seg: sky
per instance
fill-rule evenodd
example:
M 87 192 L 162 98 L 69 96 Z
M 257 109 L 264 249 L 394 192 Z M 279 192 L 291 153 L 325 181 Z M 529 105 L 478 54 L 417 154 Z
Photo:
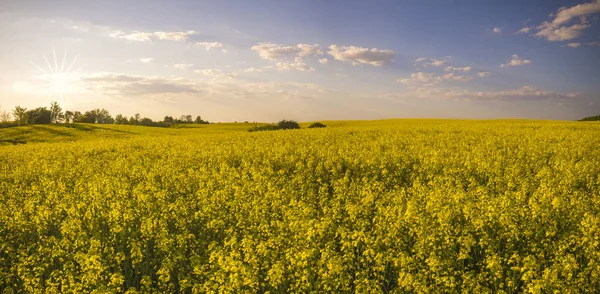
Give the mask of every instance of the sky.
M 66 109 L 83 111 L 104 107 L 114 114 L 133 115 L 137 113 L 153 119 L 190 114 L 214 122 L 245 121 L 272 122 L 284 119 L 303 121 L 353 119 L 416 118 L 454 118 L 477 119 L 515 118 L 572 120 L 600 113 L 600 1 L 514 0 L 492 1 L 469 0 L 387 1 L 382 0 L 320 1 L 204 1 L 182 0 L 161 1 L 2 0 L 0 7 L 0 111 L 11 111 L 16 105 L 34 109 L 56 100 Z

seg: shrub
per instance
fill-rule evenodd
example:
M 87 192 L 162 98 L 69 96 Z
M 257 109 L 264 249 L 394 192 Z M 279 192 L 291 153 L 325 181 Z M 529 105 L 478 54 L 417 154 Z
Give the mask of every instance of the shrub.
M 278 130 L 281 128 L 277 125 L 264 125 L 262 126 L 256 126 L 249 129 L 248 132 L 265 131 L 269 131 Z
M 307 128 L 324 128 L 327 126 L 319 122 L 316 122 L 312 124 Z
M 299 124 L 295 121 L 291 120 L 283 120 L 277 123 L 279 128 L 284 130 L 289 129 L 300 129 L 300 128 Z

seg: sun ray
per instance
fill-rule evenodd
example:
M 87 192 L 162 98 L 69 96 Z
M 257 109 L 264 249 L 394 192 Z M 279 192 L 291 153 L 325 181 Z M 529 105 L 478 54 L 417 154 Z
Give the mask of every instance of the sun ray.
M 77 56 L 76 54 L 76 56 L 69 66 L 66 71 L 68 74 L 70 71 L 70 70 L 75 63 L 78 59 L 80 55 L 79 53 Z
M 58 70 L 58 64 L 56 56 L 55 48 L 53 46 L 53 53 L 55 68 L 56 72 L 59 73 Z
M 68 50 L 65 50 L 65 51 L 62 62 L 61 67 L 61 72 L 64 72 L 65 62 L 67 58 Z
M 33 62 L 30 62 L 30 63 L 43 73 L 45 76 L 49 76 L 49 75 L 44 69 Z
M 43 58 L 44 57 L 45 62 L 49 69 L 51 73 L 52 74 L 56 74 L 56 73 L 50 64 L 48 60 L 44 54 Z

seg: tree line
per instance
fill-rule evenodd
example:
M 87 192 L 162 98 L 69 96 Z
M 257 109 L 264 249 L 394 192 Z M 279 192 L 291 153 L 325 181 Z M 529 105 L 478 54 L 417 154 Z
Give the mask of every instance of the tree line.
M 170 116 L 165 116 L 162 121 L 155 121 L 147 117 L 143 117 L 138 113 L 130 117 L 125 116 L 118 114 L 114 117 L 105 109 L 95 109 L 83 112 L 70 110 L 64 111 L 60 105 L 56 102 L 52 102 L 49 108 L 43 107 L 28 110 L 28 109 L 20 106 L 16 106 L 11 113 L 5 111 L 0 114 L 0 126 L 4 127 L 29 125 L 38 124 L 63 123 L 84 123 L 107 124 L 141 125 L 144 126 L 167 127 L 177 124 L 210 124 L 199 116 L 194 119 L 192 115 L 182 115 L 177 118 Z

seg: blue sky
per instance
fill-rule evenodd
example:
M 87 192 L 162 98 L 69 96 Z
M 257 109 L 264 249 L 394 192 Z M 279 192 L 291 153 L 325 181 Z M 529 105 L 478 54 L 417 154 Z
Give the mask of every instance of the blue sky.
M 156 119 L 169 115 L 198 114 L 211 121 L 276 121 L 283 118 L 303 121 L 333 119 L 368 119 L 404 117 L 574 119 L 600 113 L 600 1 L 196 1 L 89 1 L 24 1 L 0 2 L 0 110 L 8 111 L 16 105 L 35 107 L 57 100 L 67 109 L 85 110 L 99 107 L 128 116 L 138 113 Z

